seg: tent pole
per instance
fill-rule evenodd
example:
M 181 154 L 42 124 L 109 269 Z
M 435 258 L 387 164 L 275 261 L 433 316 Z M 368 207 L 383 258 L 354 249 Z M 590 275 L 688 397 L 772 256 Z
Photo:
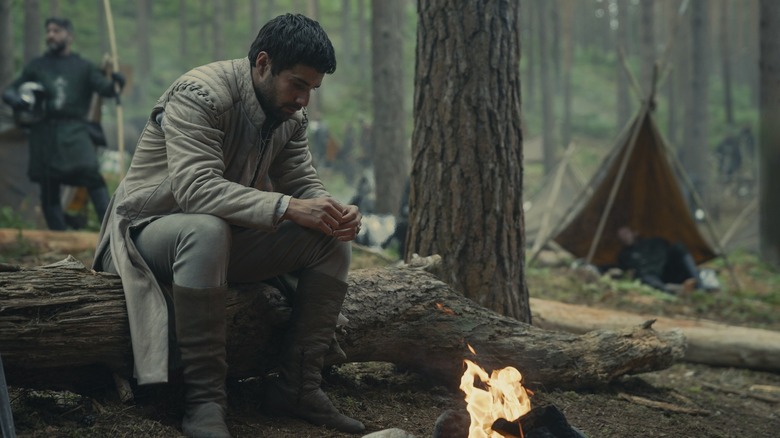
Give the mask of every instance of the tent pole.
M 639 133 L 642 127 L 641 125 L 654 105 L 655 86 L 657 77 L 657 66 L 654 66 L 649 93 L 642 105 L 642 109 L 635 123 L 630 140 L 629 146 L 626 150 L 617 175 L 610 192 L 608 200 L 599 222 L 598 226 L 585 261 L 590 264 L 600 241 L 607 219 L 612 208 L 619 188 L 622 182 L 624 176 Z M 631 77 L 633 82 L 637 83 L 636 78 L 631 74 L 630 70 L 625 70 Z
M 603 179 L 603 167 L 591 176 L 586 186 L 580 192 L 578 198 L 579 202 L 572 203 L 557 224 L 544 240 L 540 246 L 542 248 L 548 244 L 560 231 L 564 224 L 567 224 L 574 213 L 580 209 L 586 198 L 584 195 L 593 192 L 593 187 Z M 620 153 L 622 143 L 622 139 L 626 138 L 630 136 L 632 124 L 627 122 L 618 135 L 614 145 L 607 155 L 602 161 L 607 162 L 611 162 Z M 528 266 L 532 266 L 536 258 L 541 251 L 537 251 L 536 253 L 532 253 L 527 261 Z
M 642 88 L 635 76 L 631 71 L 628 65 L 622 44 L 618 48 L 618 52 L 622 67 L 632 86 L 632 88 L 635 93 L 637 98 L 641 101 L 643 96 Z
M 661 74 L 658 83 L 659 88 L 665 81 L 671 68 L 669 65 L 669 58 L 673 44 L 677 39 L 677 32 L 680 26 L 681 20 L 686 13 L 689 0 L 684 0 L 680 6 L 667 41 L 659 61 Z
M 587 264 L 591 264 L 596 248 L 600 242 L 607 218 L 611 210 L 619 188 L 621 184 L 627 168 L 628 162 L 631 156 L 638 134 L 641 129 L 641 124 L 650 106 L 651 99 L 647 99 L 642 105 L 642 109 L 640 112 L 640 116 L 635 119 L 635 123 L 631 134 L 629 146 L 625 151 L 618 173 L 610 191 L 607 203 L 603 211 L 585 261 Z
M 725 248 L 725 247 L 736 231 L 738 226 L 742 224 L 749 214 L 751 214 L 757 209 L 758 205 L 758 199 L 754 198 L 742 211 L 723 235 L 719 242 L 721 246 Z
M 547 241 L 548 225 L 551 211 L 560 193 L 564 173 L 566 168 L 569 164 L 570 159 L 574 149 L 574 144 L 572 141 L 567 148 L 559 164 L 553 183 L 553 189 L 550 198 L 548 198 L 547 207 L 542 218 L 542 221 L 540 229 L 531 251 L 531 260 L 535 259 L 537 253 L 541 250 L 543 243 Z

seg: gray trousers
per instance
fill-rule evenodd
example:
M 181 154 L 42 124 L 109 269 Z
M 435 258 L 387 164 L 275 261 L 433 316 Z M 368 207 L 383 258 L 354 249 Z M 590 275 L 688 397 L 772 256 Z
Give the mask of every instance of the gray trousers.
M 301 227 L 290 221 L 282 223 L 275 232 L 266 232 L 254 229 L 232 226 L 222 219 L 208 214 L 173 214 L 156 220 L 134 233 L 133 240 L 138 250 L 160 282 L 192 288 L 209 288 L 231 283 L 246 283 L 257 282 L 304 269 L 312 269 L 345 282 L 351 259 L 351 244 L 323 234 L 319 231 Z M 108 257 L 104 257 L 104 269 L 109 272 L 116 272 Z

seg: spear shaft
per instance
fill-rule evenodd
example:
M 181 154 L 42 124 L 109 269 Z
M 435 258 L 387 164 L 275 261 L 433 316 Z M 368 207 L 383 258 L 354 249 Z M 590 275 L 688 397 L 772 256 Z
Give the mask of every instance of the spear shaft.
M 125 169 L 124 162 L 125 149 L 124 142 L 123 110 L 119 96 L 119 89 L 117 89 L 116 96 L 117 126 L 117 139 L 119 158 L 119 164 L 120 180 L 124 178 Z M 113 17 L 109 0 L 103 0 L 110 45 L 112 61 L 112 68 L 114 72 L 119 72 L 119 66 L 115 33 L 114 26 Z

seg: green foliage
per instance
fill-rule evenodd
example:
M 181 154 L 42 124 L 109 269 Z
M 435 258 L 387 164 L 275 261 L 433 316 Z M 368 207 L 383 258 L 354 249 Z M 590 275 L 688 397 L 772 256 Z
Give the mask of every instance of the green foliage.
M 12 208 L 7 206 L 0 207 L 0 228 L 7 228 L 22 229 L 27 228 L 31 226 L 25 219 Z
M 21 227 L 19 227 L 17 237 L 15 242 L 11 244 L 3 246 L 2 251 L 0 251 L 0 263 L 15 263 L 22 258 L 29 256 L 38 254 L 37 248 L 28 240 L 23 237 Z

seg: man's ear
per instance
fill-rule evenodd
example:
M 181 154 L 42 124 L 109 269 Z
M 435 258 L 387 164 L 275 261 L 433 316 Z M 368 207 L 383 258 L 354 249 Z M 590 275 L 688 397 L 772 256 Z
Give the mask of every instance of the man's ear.
M 268 69 L 269 72 L 271 67 L 271 62 L 270 58 L 266 52 L 262 51 L 258 53 L 258 54 L 255 60 L 255 66 L 258 70 L 261 75 L 265 73 Z

